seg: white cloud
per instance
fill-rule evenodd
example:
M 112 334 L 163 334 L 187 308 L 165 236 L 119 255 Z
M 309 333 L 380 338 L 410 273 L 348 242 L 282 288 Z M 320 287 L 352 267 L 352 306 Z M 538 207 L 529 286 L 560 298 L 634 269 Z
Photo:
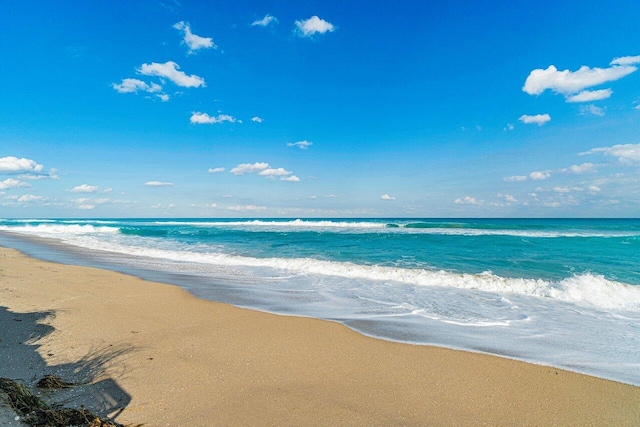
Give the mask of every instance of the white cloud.
M 243 164 L 239 164 L 229 171 L 235 175 L 240 175 L 256 173 L 261 176 L 273 180 L 278 177 L 283 181 L 298 182 L 301 180 L 290 171 L 283 168 L 274 168 L 265 162 L 258 162 L 253 164 L 247 163 Z
M 483 204 L 483 201 L 479 201 L 474 198 L 475 197 L 466 196 L 462 199 L 459 198 L 454 200 L 455 205 L 456 204 L 463 205 L 474 205 L 479 206 Z
M 88 210 L 93 210 L 95 207 L 95 205 L 91 204 L 83 204 L 76 206 L 79 208 L 77 209 Z
M 256 162 L 258 163 L 250 164 L 247 163 L 243 164 L 238 164 L 237 166 L 230 170 L 230 174 L 231 173 L 235 175 L 242 175 L 248 173 L 256 173 L 264 170 L 269 168 L 269 164 L 265 162 Z
M 141 80 L 137 79 L 129 78 L 124 78 L 120 84 L 112 83 L 112 87 L 119 93 L 134 93 L 140 91 L 149 91 L 151 88 L 147 83 Z
M 43 201 L 45 198 L 42 196 L 38 196 L 29 194 L 19 197 L 17 200 L 18 203 L 27 203 L 37 201 Z
M 580 154 L 581 155 L 585 155 L 601 153 L 607 156 L 616 157 L 620 162 L 625 163 L 640 162 L 640 143 L 638 144 L 621 144 L 608 147 L 599 147 Z
M 154 62 L 150 64 L 144 63 L 137 71 L 141 74 L 151 76 L 156 76 L 168 79 L 177 85 L 183 87 L 205 87 L 205 80 L 197 75 L 187 75 L 181 71 L 179 65 L 171 60 L 163 64 Z
M 224 167 L 217 167 L 215 168 L 210 168 L 208 169 L 208 173 L 218 173 L 226 171 Z
M 613 92 L 611 89 L 604 89 L 600 90 L 592 90 L 594 91 L 586 90 L 582 91 L 574 95 L 568 96 L 565 101 L 572 103 L 583 102 L 588 102 L 605 99 L 609 98 Z
M 257 123 L 262 123 L 263 121 L 263 119 L 257 116 L 255 116 L 250 120 Z
M 13 188 L 30 187 L 30 184 L 26 182 L 11 178 L 9 178 L 2 181 L 0 181 L 0 190 L 4 190 Z
M 596 172 L 594 163 L 584 163 L 581 165 L 573 165 L 567 168 L 562 169 L 561 172 L 576 174 L 582 174 L 587 173 Z
M 75 187 L 69 191 L 73 193 L 93 193 L 98 191 L 99 187 L 97 186 L 93 186 L 85 184 Z
M 279 21 L 274 16 L 267 14 L 265 17 L 260 20 L 257 20 L 252 23 L 251 26 L 258 26 L 265 27 L 272 23 L 276 23 Z
M 267 208 L 263 206 L 249 205 L 243 205 L 245 206 L 239 205 L 235 205 L 237 206 L 231 206 L 227 207 L 228 210 L 235 211 L 262 211 L 267 210 Z
M 551 175 L 550 171 L 534 171 L 528 176 L 533 180 L 543 180 L 548 179 Z
M 103 193 L 108 194 L 106 193 L 111 193 L 113 191 L 112 188 L 108 187 L 109 188 L 105 188 L 103 191 Z
M 288 176 L 292 174 L 292 172 L 287 170 L 283 168 L 269 168 L 264 170 L 263 170 L 258 174 L 261 176 L 269 177 L 284 176 Z
M 0 158 L 0 173 L 10 173 L 33 172 L 41 172 L 43 169 L 43 165 L 37 163 L 33 160 L 25 158 L 19 158 L 11 156 Z
M 567 187 L 554 187 L 553 190 L 558 193 L 569 193 L 571 190 Z
M 511 131 L 515 129 L 515 128 L 514 124 L 507 124 L 507 126 L 502 130 L 507 131 Z
M 627 65 L 640 64 L 640 55 L 636 56 L 628 56 L 616 58 L 612 61 L 611 60 L 611 65 Z
M 312 36 L 317 33 L 322 34 L 328 32 L 332 32 L 336 29 L 334 25 L 322 19 L 317 16 L 312 16 L 310 19 L 304 20 L 294 21 L 297 28 L 297 32 L 300 37 L 308 37 Z
M 167 94 L 157 94 L 159 95 L 155 95 L 163 102 L 167 102 L 170 98 L 171 97 Z
M 221 114 L 217 116 L 210 116 L 206 113 L 197 112 L 193 112 L 190 121 L 193 124 L 211 124 L 227 122 L 233 123 L 240 122 L 235 118 L 229 115 Z
M 626 76 L 637 70 L 637 67 L 630 65 L 614 65 L 609 68 L 591 68 L 587 66 L 583 66 L 574 72 L 568 70 L 558 71 L 556 67 L 551 65 L 546 69 L 534 69 L 528 76 L 522 89 L 525 92 L 531 95 L 539 95 L 548 89 L 566 96 L 578 93 L 589 87 L 595 86 L 603 83 L 617 80 Z
M 509 176 L 511 177 L 507 177 L 503 178 L 504 181 L 511 182 L 516 182 L 525 181 L 527 180 L 527 176 Z
M 526 181 L 527 179 L 527 177 L 523 175 L 517 175 L 513 176 L 509 176 L 505 178 L 502 178 L 503 181 L 514 182 Z
M 396 200 L 396 198 L 387 194 L 385 194 L 381 196 L 382 201 L 383 200 L 390 201 Z
M 286 145 L 290 147 L 294 147 L 294 146 L 304 150 L 306 149 L 314 143 L 311 142 L 306 140 L 302 140 L 294 143 L 287 143 Z
M 638 105 L 633 109 L 640 110 L 640 104 Z
M 506 202 L 513 203 L 517 203 L 517 199 L 511 195 L 507 194 L 503 196 Z
M 211 48 L 217 49 L 217 46 L 213 42 L 212 38 L 207 37 L 203 37 L 196 35 L 191 32 L 190 24 L 183 21 L 180 21 L 172 27 L 178 30 L 183 31 L 184 35 L 183 42 L 185 44 L 189 47 L 189 55 L 200 49 L 204 49 Z
M 175 185 L 171 182 L 151 181 L 149 181 L 145 183 L 146 186 L 155 187 L 167 187 Z
M 605 115 L 604 109 L 596 106 L 593 104 L 588 104 L 590 105 L 586 105 L 580 106 L 580 114 L 583 115 L 595 115 L 601 117 Z
M 589 191 L 594 192 L 600 192 L 601 190 L 601 188 L 597 186 L 593 185 L 592 185 L 588 187 Z
M 535 115 L 523 115 L 518 119 L 521 121 L 526 124 L 538 124 L 536 125 L 541 126 L 543 125 L 551 120 L 551 118 L 549 114 L 539 114 Z

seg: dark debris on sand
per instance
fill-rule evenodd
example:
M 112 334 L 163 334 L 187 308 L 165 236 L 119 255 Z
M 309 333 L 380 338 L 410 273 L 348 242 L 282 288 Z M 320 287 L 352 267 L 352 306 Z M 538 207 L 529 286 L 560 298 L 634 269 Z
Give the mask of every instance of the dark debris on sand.
M 20 420 L 30 426 L 47 427 L 68 427 L 72 426 L 83 427 L 124 427 L 123 425 L 110 420 L 102 419 L 82 406 L 78 409 L 64 407 L 57 404 L 49 405 L 39 398 L 33 395 L 29 388 L 18 382 L 5 378 L 0 378 L 0 400 L 5 402 L 20 416 Z M 42 389 L 55 389 L 72 387 L 76 384 L 66 382 L 55 376 L 48 375 L 38 381 L 37 386 Z

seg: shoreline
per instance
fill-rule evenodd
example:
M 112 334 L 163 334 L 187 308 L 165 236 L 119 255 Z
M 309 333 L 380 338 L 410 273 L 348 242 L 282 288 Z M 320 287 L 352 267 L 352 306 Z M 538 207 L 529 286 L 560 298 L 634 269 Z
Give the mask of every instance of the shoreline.
M 151 282 L 111 271 L 41 261 L 0 246 L 0 304 L 9 316 L 34 318 L 34 325 L 47 330 L 39 338 L 12 345 L 5 335 L 1 337 L 4 357 L 13 351 L 12 346 L 32 347 L 30 367 L 0 363 L 0 376 L 28 379 L 41 373 L 70 372 L 84 360 L 97 372 L 86 372 L 112 399 L 110 411 L 121 411 L 116 421 L 152 425 L 226 425 L 231 424 L 304 425 L 483 425 L 635 425 L 640 422 L 640 387 L 491 355 L 428 346 L 405 344 L 368 337 L 335 322 L 295 316 L 281 316 L 196 298 L 178 286 Z M 91 402 L 82 402 L 91 409 Z

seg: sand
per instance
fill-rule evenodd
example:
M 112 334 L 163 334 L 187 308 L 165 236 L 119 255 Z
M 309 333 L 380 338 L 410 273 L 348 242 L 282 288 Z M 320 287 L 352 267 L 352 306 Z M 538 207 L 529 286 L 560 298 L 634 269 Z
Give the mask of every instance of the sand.
M 395 343 L 366 337 L 336 323 L 314 319 L 274 315 L 197 299 L 178 287 L 144 281 L 134 277 L 98 269 L 64 265 L 32 259 L 10 249 L 0 249 L 0 377 L 19 378 L 30 384 L 44 374 L 55 373 L 71 381 L 89 381 L 93 384 L 63 392 L 72 405 L 82 404 L 102 414 L 109 413 L 122 423 L 143 423 L 147 426 L 280 425 L 456 425 L 625 426 L 640 425 L 640 387 L 498 357 L 434 347 Z

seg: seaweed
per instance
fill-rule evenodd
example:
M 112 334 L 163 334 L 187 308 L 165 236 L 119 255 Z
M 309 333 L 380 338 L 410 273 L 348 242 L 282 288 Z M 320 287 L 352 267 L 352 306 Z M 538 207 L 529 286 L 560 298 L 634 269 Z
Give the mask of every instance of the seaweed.
M 5 378 L 0 378 L 0 399 L 5 401 L 20 416 L 20 420 L 30 426 L 55 427 L 67 427 L 71 426 L 86 427 L 124 427 L 123 425 L 107 419 L 102 419 L 83 406 L 79 409 L 64 407 L 57 404 L 49 405 L 39 398 L 33 395 L 29 388 L 19 382 Z M 47 375 L 38 382 L 39 388 L 41 383 L 50 389 L 71 387 L 75 384 L 65 382 L 57 377 Z

